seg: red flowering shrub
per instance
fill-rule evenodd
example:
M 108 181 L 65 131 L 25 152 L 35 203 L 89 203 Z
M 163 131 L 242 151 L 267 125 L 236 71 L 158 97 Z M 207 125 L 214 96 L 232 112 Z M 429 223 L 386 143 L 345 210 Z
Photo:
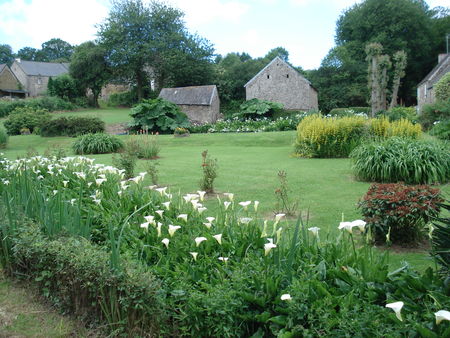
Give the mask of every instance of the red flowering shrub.
M 432 188 L 427 185 L 406 185 L 402 183 L 395 184 L 373 184 L 368 191 L 359 205 L 366 222 L 367 231 L 371 234 L 376 242 L 388 242 L 406 244 L 412 243 L 420 239 L 424 227 L 431 217 L 436 217 L 439 213 L 439 208 L 438 203 L 442 202 L 439 189 Z

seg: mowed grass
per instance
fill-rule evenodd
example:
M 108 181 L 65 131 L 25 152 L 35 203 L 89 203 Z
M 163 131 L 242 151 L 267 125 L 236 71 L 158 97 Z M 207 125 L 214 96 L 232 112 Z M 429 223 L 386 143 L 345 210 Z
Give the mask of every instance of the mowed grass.
M 218 160 L 218 177 L 215 183 L 215 188 L 218 193 L 233 192 L 237 201 L 254 200 L 260 201 L 261 215 L 266 218 L 273 218 L 276 200 L 274 191 L 279 186 L 278 171 L 283 170 L 287 173 L 291 200 L 299 200 L 299 207 L 305 215 L 308 211 L 310 216 L 309 225 L 321 227 L 321 237 L 338 235 L 337 227 L 342 218 L 351 220 L 362 218 L 356 207 L 359 199 L 368 191 L 370 183 L 356 181 L 352 176 L 350 159 L 303 159 L 292 156 L 295 131 L 286 132 L 211 134 L 194 134 L 186 138 L 176 138 L 171 135 L 158 135 L 161 148 L 159 163 L 159 185 L 169 186 L 173 193 L 182 193 L 195 192 L 198 188 L 201 177 L 201 152 L 207 150 L 212 157 Z M 60 147 L 66 149 L 68 155 L 73 155 L 71 148 L 72 139 L 63 137 L 53 138 L 44 138 L 35 135 L 11 137 L 8 148 L 3 151 L 8 158 L 13 159 L 19 156 L 24 156 L 30 146 L 43 155 L 48 148 Z M 403 259 L 416 268 L 422 270 L 433 264 L 427 252 L 409 252 L 403 251 L 399 253 L 391 252 L 392 269 L 397 268 Z M 112 164 L 112 154 L 89 156 L 96 159 L 98 163 Z M 136 169 L 136 173 L 146 170 L 149 161 L 139 161 Z M 440 186 L 445 196 L 449 197 L 450 185 Z M 125 110 L 121 110 L 117 113 L 125 115 Z M 129 136 L 118 136 L 124 139 Z M 149 177 L 146 182 L 150 184 Z

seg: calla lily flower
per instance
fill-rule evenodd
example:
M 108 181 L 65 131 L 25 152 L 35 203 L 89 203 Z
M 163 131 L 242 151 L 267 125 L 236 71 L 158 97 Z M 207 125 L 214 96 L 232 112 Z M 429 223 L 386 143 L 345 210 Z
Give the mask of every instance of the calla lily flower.
M 257 210 L 260 202 L 258 201 L 254 201 L 254 207 L 255 213 Z
M 75 205 L 74 204 L 76 201 L 76 199 L 71 199 L 70 201 L 71 205 Z
M 261 238 L 266 237 L 268 236 L 267 231 L 268 221 L 266 220 L 264 220 L 264 224 L 263 229 L 261 236 Z
M 62 180 L 64 187 L 68 187 L 67 186 L 69 182 L 70 181 L 65 180 L 63 182 Z
M 277 245 L 273 244 L 273 240 L 272 238 L 268 238 L 269 243 L 264 244 L 265 256 L 267 256 L 272 249 L 277 247 Z
M 157 224 L 157 237 L 161 237 L 161 232 L 162 224 L 163 223 L 159 222 Z
M 153 215 L 148 215 L 150 216 L 144 216 L 145 220 L 151 224 L 153 224 L 154 226 L 155 222 L 154 217 Z
M 284 301 L 288 301 L 292 300 L 292 296 L 291 298 L 290 294 L 284 294 L 282 295 L 281 295 L 280 299 Z
M 279 213 L 281 214 L 276 214 L 275 217 L 275 223 L 277 223 L 286 215 L 283 213 Z
M 249 224 L 252 220 L 252 218 L 247 217 L 243 217 L 239 219 L 239 222 L 243 224 Z
M 198 252 L 190 252 L 190 253 L 192 256 L 195 262 L 197 260 Z
M 340 224 L 338 228 L 340 230 L 344 229 L 345 230 L 349 232 L 349 233 L 353 233 L 352 232 L 353 225 L 352 222 L 340 222 Z
M 218 257 L 219 260 L 225 262 L 226 263 L 229 259 L 229 257 Z
M 281 234 L 283 230 L 283 228 L 281 227 L 276 231 L 277 239 L 277 243 L 279 243 L 281 239 Z
M 170 201 L 169 201 L 167 202 L 162 203 L 163 207 L 164 206 L 168 211 L 171 203 Z
M 156 188 L 155 191 L 159 192 L 161 196 L 164 194 L 165 194 L 167 187 L 162 187 L 164 188 Z
M 212 227 L 212 224 L 208 222 L 204 222 L 203 224 L 209 229 Z
M 220 245 L 222 244 L 222 234 L 216 234 L 218 235 L 214 235 L 213 238 L 215 238 Z
M 251 204 L 251 201 L 242 201 L 244 202 L 239 202 L 239 206 L 240 205 L 245 209 L 243 210 L 247 210 L 249 205 Z
M 197 192 L 199 196 L 201 201 L 204 201 L 204 199 L 206 192 L 204 191 L 197 191 Z
M 165 248 L 168 248 L 170 240 L 168 238 L 164 238 L 161 242 L 167 247 Z
M 395 313 L 397 317 L 400 321 L 403 321 L 402 318 L 401 314 L 401 310 L 404 305 L 404 303 L 400 301 L 401 302 L 397 302 L 386 304 L 386 306 L 387 308 L 391 308 Z
M 147 187 L 151 190 L 155 190 L 153 189 L 157 188 L 157 185 L 151 185 Z
M 190 201 L 192 205 L 192 207 L 195 209 L 199 209 L 197 208 L 202 207 L 202 204 L 198 202 L 200 201 L 196 200 L 198 199 L 194 199 Z
M 312 227 L 307 229 L 312 232 L 312 234 L 316 237 L 318 237 L 318 235 L 320 228 L 316 227 Z
M 206 217 L 206 220 L 210 223 L 212 223 L 215 219 L 215 217 Z
M 162 218 L 164 211 L 165 210 L 156 210 L 155 212 Z
M 196 244 L 197 248 L 199 246 L 201 242 L 205 241 L 208 239 L 205 237 L 198 237 L 196 238 L 195 239 Z
M 186 214 L 181 214 L 177 216 L 177 219 L 181 219 L 185 221 L 186 223 L 187 221 L 187 219 L 188 215 Z
M 356 220 L 351 222 L 353 227 L 358 227 L 361 232 L 364 232 L 366 224 L 366 222 L 362 220 Z
M 148 230 L 149 222 L 145 222 L 145 223 L 140 224 L 140 227 L 145 229 Z
M 234 194 L 232 193 L 224 193 L 224 196 L 228 197 L 229 201 L 232 202 L 234 198 Z
M 225 201 L 224 202 L 224 207 L 226 211 L 231 204 L 231 202 Z
M 169 225 L 168 227 L 168 231 L 170 236 L 173 237 L 173 236 L 176 231 L 177 230 L 181 228 L 181 226 L 179 226 Z
M 203 212 L 207 210 L 207 208 L 205 207 L 200 207 L 196 210 L 200 213 L 198 214 L 202 214 Z
M 442 310 L 439 311 L 435 313 L 436 320 L 436 324 L 438 325 L 444 320 L 450 321 L 450 311 Z
M 96 179 L 95 181 L 98 187 L 99 186 L 102 184 L 102 183 L 107 181 L 106 179 L 100 178 L 101 179 Z

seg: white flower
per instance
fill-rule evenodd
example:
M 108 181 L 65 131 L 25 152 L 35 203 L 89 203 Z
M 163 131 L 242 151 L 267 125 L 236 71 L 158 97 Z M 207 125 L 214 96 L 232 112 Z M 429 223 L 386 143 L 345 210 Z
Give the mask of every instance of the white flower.
M 205 237 L 198 237 L 196 238 L 195 239 L 196 244 L 197 248 L 199 246 L 201 242 L 205 241 L 208 239 Z
M 203 222 L 203 223 L 209 230 L 212 226 L 212 224 L 208 222 Z
M 157 237 L 161 237 L 161 230 L 162 224 L 161 222 L 157 222 Z
M 321 228 L 315 227 L 311 227 L 307 229 L 310 231 L 311 231 L 314 236 L 318 237 L 318 233 L 320 229 Z
M 186 214 L 181 214 L 177 216 L 177 219 L 181 219 L 185 221 L 186 223 L 187 221 L 187 219 L 188 215 Z
M 151 190 L 155 190 L 153 189 L 157 188 L 157 185 L 151 185 L 147 187 Z
M 165 210 L 156 210 L 155 212 L 162 218 L 164 211 Z
M 207 210 L 207 208 L 205 207 L 200 207 L 196 210 L 200 213 L 198 214 L 202 214 L 203 212 Z
M 231 202 L 226 201 L 225 200 L 224 205 L 225 210 L 229 209 L 228 208 L 231 204 Z
M 145 229 L 148 230 L 149 222 L 145 222 L 145 223 L 140 224 L 140 227 Z
M 239 222 L 243 224 L 249 224 L 252 220 L 252 218 L 247 217 L 243 217 L 239 219 Z
M 167 202 L 162 203 L 163 206 L 168 210 L 169 210 L 170 204 L 172 202 L 169 201 Z
M 387 308 L 391 308 L 395 313 L 397 317 L 400 321 L 402 321 L 401 312 L 401 310 L 404 304 L 403 302 L 399 301 L 400 302 L 396 302 L 387 304 L 386 305 Z
M 450 311 L 442 310 L 439 311 L 435 313 L 436 320 L 436 324 L 438 325 L 444 320 L 450 321 Z
M 206 220 L 210 223 L 212 223 L 215 219 L 215 217 L 206 217 Z
M 56 195 L 58 192 L 58 190 L 53 190 L 53 195 Z
M 221 246 L 222 242 L 222 234 L 218 234 L 213 236 Z
M 74 204 L 76 200 L 77 199 L 71 199 L 70 201 L 71 205 L 75 205 Z
M 172 237 L 176 231 L 177 230 L 181 228 L 181 226 L 179 226 L 169 225 L 168 228 L 169 235 Z
M 257 210 L 259 205 L 259 201 L 254 201 L 254 207 L 255 213 Z
M 289 301 L 293 298 L 289 295 L 291 294 L 285 294 L 281 295 L 280 299 L 284 301 Z
M 151 224 L 155 225 L 155 223 L 154 216 L 152 215 L 147 215 L 149 216 L 144 216 L 145 220 Z
M 261 238 L 266 237 L 268 236 L 267 231 L 268 221 L 266 220 L 264 220 L 264 224 L 263 229 L 261 236 Z
M 168 238 L 164 238 L 161 242 L 167 247 L 165 248 L 168 248 L 170 240 Z
M 225 262 L 226 263 L 229 259 L 229 257 L 218 257 L 219 260 Z
M 353 228 L 354 227 L 358 227 L 361 232 L 364 232 L 366 224 L 366 222 L 362 220 L 356 220 L 351 222 Z
M 156 188 L 155 191 L 159 192 L 161 196 L 164 194 L 165 194 L 167 187 L 162 187 L 164 188 Z
M 234 197 L 234 194 L 232 193 L 224 193 L 224 196 L 228 197 L 229 201 L 232 202 Z
M 95 181 L 98 187 L 99 186 L 102 184 L 102 183 L 107 181 L 106 179 L 100 178 L 101 179 L 96 179 Z
M 269 243 L 267 243 L 264 245 L 265 255 L 267 256 L 271 250 L 272 249 L 277 247 L 277 245 L 273 244 L 273 240 L 272 238 L 268 238 Z
M 353 225 L 352 222 L 340 222 L 340 224 L 338 228 L 340 230 L 344 229 L 345 230 L 349 232 L 349 233 L 353 233 L 352 232 Z
M 243 210 L 247 210 L 249 204 L 250 206 L 251 202 L 252 201 L 245 201 L 243 202 L 239 202 L 239 206 L 240 205 L 245 209 Z
M 193 257 L 194 261 L 196 261 L 197 260 L 198 252 L 190 252 L 190 253 Z
M 68 183 L 70 182 L 66 180 L 61 181 L 63 182 L 63 186 L 66 187 L 67 187 Z
M 199 196 L 201 201 L 204 201 L 204 197 L 206 193 L 205 191 L 197 191 L 197 192 Z
M 93 198 L 93 202 L 94 202 L 98 205 L 100 205 L 101 201 L 101 199 L 99 199 Z
M 275 223 L 277 223 L 286 215 L 283 213 L 279 213 L 281 214 L 276 214 L 275 217 Z
M 137 185 L 142 179 L 143 181 L 143 176 L 140 176 L 139 174 L 139 176 L 132 178 L 129 179 L 129 181 L 134 181 Z

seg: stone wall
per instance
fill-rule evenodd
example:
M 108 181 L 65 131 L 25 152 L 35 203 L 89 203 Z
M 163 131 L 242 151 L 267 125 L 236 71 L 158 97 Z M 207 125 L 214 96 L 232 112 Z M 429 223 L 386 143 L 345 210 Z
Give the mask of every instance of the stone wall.
M 213 115 L 211 106 L 203 105 L 178 105 L 182 111 L 186 114 L 191 122 L 202 124 L 210 123 L 214 122 L 212 116 Z
M 0 74 L 0 89 L 12 90 L 16 90 L 20 89 L 20 84 L 9 68 L 10 67 L 5 67 L 1 73 Z
M 307 80 L 301 76 L 298 72 L 282 61 L 275 60 L 258 74 L 256 78 L 248 83 L 246 87 L 246 99 L 249 100 L 254 98 L 282 103 L 287 110 L 305 110 L 318 109 L 318 100 L 316 90 L 312 88 Z

